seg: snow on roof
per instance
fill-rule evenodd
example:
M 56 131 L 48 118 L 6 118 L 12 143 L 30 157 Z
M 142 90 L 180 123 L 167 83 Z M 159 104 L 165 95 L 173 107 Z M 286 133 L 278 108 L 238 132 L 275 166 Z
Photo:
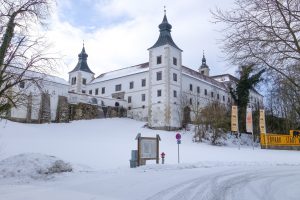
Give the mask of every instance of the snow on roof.
M 26 70 L 24 76 L 25 77 L 30 77 L 40 79 L 44 81 L 47 81 L 56 83 L 65 85 L 69 85 L 69 83 L 65 80 L 62 78 L 55 76 L 44 73 L 34 71 L 30 70 Z M 19 74 L 24 72 L 24 69 L 16 67 L 10 67 L 6 70 L 11 73 Z
M 144 72 L 149 71 L 149 63 L 144 63 L 142 64 L 141 64 L 125 68 L 109 72 L 105 73 L 104 73 L 100 75 L 91 82 L 91 84 L 101 82 L 126 76 L 140 73 Z
M 214 79 L 208 76 L 206 76 L 190 68 L 183 66 L 182 67 L 182 72 L 187 75 L 191 76 L 195 78 L 203 81 L 210 84 L 221 88 L 222 89 L 226 90 L 226 86 L 222 83 L 217 81 Z

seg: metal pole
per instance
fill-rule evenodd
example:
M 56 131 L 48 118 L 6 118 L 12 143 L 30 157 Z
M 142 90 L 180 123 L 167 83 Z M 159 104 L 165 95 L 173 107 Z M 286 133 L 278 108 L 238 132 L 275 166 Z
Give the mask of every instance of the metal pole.
M 238 138 L 239 144 L 238 149 L 240 150 L 241 143 L 240 138 L 240 134 L 238 130 L 238 134 L 237 132 L 238 136 Z
M 178 145 L 178 165 L 180 162 L 179 149 L 179 142 Z
M 252 145 L 254 151 L 254 135 L 252 130 Z

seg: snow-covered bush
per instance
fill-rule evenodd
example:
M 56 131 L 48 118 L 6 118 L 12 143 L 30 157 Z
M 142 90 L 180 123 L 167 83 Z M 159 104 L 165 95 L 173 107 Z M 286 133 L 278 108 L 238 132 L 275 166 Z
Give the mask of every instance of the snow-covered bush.
M 57 174 L 65 172 L 70 172 L 73 170 L 71 164 L 65 162 L 53 156 L 46 155 L 35 153 L 28 153 L 26 154 L 20 154 L 15 156 L 9 157 L 1 161 L 0 162 L 0 179 L 14 179 L 20 182 L 26 182 L 32 180 L 47 179 L 52 178 L 54 174 Z

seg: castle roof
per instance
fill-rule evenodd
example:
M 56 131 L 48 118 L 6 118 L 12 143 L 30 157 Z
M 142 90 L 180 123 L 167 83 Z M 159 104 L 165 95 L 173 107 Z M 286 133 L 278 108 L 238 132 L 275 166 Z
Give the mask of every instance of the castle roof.
M 172 25 L 168 23 L 167 17 L 165 12 L 164 17 L 162 22 L 159 26 L 160 34 L 158 39 L 156 43 L 151 47 L 147 50 L 154 48 L 162 46 L 168 44 L 172 46 L 181 51 L 182 51 L 175 43 L 172 38 L 171 33 Z
M 90 69 L 88 66 L 87 61 L 88 54 L 86 54 L 84 45 L 81 52 L 78 56 L 78 62 L 75 68 L 71 71 L 69 73 L 77 71 L 82 71 L 87 72 L 93 74 L 94 74 Z

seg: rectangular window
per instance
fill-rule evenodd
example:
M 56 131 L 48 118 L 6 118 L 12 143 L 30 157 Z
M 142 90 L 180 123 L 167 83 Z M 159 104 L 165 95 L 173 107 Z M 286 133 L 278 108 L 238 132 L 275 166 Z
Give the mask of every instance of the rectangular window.
M 198 95 L 200 92 L 200 88 L 201 87 L 197 86 L 197 91 Z
M 128 96 L 128 103 L 131 103 L 132 101 L 132 97 L 130 96 Z
M 190 84 L 190 91 L 193 91 L 193 86 L 194 85 Z
M 71 85 L 75 85 L 76 83 L 76 77 L 72 77 L 71 81 Z
M 173 65 L 177 66 L 177 58 L 173 57 Z
M 162 62 L 162 56 L 157 56 L 157 64 L 161 64 Z
M 162 91 L 161 90 L 157 90 L 157 97 L 160 97 L 162 95 Z
M 173 92 L 173 97 L 175 97 L 176 99 L 177 95 L 177 91 L 175 89 Z
M 86 85 L 86 79 L 84 77 L 82 80 L 82 84 L 85 85 Z
M 87 92 L 84 90 L 82 90 L 82 93 L 85 94 Z
M 217 98 L 219 101 L 219 94 L 217 94 Z
M 146 97 L 146 95 L 144 94 L 142 94 L 141 99 L 143 101 L 145 101 Z
M 25 81 L 24 83 L 23 81 L 19 83 L 19 88 L 23 88 L 21 89 L 25 88 Z
M 211 96 L 213 99 L 214 95 L 214 92 L 211 92 Z
M 223 96 L 223 100 L 225 103 L 225 96 Z
M 92 90 L 89 90 L 89 94 L 92 95 Z
M 204 90 L 205 94 L 206 96 L 207 94 L 207 89 Z
M 95 95 L 98 95 L 99 91 L 99 89 L 97 87 L 95 90 Z
M 162 79 L 162 72 L 160 71 L 161 72 L 157 72 L 156 75 L 157 81 L 163 80 Z
M 119 84 L 115 86 L 115 91 L 121 91 L 121 84 Z
M 173 81 L 177 82 L 177 74 L 175 73 L 173 73 Z
M 102 87 L 102 89 L 101 93 L 104 94 L 105 94 L 105 87 Z
M 192 98 L 190 98 L 190 105 L 192 105 L 193 101 L 192 102 Z
M 146 79 L 142 79 L 141 85 L 143 86 L 141 87 L 145 87 L 146 85 Z
M 132 82 L 134 81 L 130 82 L 129 87 L 131 89 L 135 88 L 134 87 L 134 82 Z

